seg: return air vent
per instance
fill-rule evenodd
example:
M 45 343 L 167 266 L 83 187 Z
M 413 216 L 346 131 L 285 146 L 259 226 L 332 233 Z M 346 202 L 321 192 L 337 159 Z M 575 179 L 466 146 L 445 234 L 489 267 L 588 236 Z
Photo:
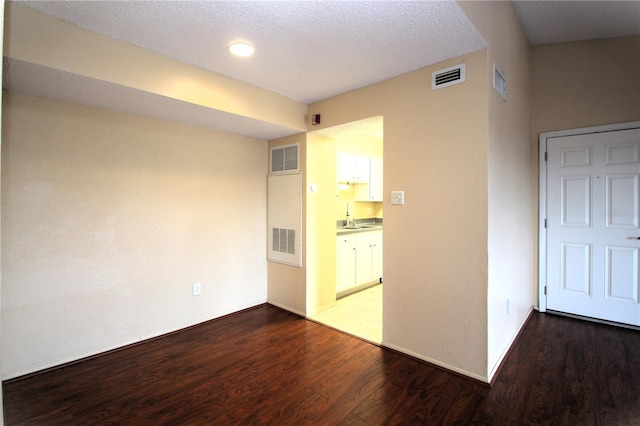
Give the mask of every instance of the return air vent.
M 279 174 L 299 171 L 299 144 L 294 144 L 285 146 L 275 147 L 271 149 L 271 155 L 270 174 Z
M 292 254 L 296 254 L 295 247 L 295 230 L 291 229 L 287 229 L 273 228 L 272 231 L 272 250 L 278 252 Z
M 438 89 L 462 83 L 465 81 L 465 63 L 452 67 L 433 72 L 432 75 L 432 90 Z
M 500 94 L 505 101 L 507 100 L 507 84 L 505 78 L 498 68 L 497 68 L 495 64 L 493 65 L 494 73 L 493 88 Z

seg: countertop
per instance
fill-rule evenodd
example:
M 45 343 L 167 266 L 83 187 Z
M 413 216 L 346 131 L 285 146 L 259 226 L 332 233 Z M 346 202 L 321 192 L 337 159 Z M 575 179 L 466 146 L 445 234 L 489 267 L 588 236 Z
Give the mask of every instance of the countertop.
M 379 231 L 383 229 L 382 223 L 377 223 L 373 224 L 371 223 L 367 223 L 362 227 L 350 228 L 342 227 L 338 227 L 336 233 L 338 235 L 343 235 L 359 233 L 370 232 L 375 231 Z

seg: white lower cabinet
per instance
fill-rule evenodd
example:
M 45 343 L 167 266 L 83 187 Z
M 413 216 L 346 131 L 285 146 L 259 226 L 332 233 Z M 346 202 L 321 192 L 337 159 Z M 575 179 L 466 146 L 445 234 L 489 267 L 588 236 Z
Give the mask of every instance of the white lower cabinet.
M 377 231 L 372 236 L 371 259 L 372 257 L 371 268 L 371 274 L 372 280 L 378 280 L 382 283 L 383 271 L 383 256 L 382 231 Z
M 337 237 L 336 282 L 336 291 L 338 294 L 375 281 L 379 282 L 382 278 L 382 231 L 371 231 Z
M 372 281 L 371 269 L 372 267 L 372 262 L 371 239 L 368 232 L 356 235 L 356 247 L 355 272 L 356 270 L 355 279 L 355 285 Z
M 339 293 L 349 289 L 355 285 L 356 266 L 355 235 L 351 234 L 352 235 L 338 236 L 337 239 L 337 248 L 336 252 L 337 256 L 336 261 L 336 292 Z

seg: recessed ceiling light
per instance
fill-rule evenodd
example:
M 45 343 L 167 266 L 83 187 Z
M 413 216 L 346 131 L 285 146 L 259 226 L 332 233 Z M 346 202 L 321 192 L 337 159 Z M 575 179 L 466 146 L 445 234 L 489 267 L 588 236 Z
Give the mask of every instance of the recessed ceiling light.
M 247 57 L 253 55 L 254 51 L 254 47 L 250 44 L 246 42 L 242 41 L 237 41 L 230 44 L 228 48 L 229 52 L 236 56 Z

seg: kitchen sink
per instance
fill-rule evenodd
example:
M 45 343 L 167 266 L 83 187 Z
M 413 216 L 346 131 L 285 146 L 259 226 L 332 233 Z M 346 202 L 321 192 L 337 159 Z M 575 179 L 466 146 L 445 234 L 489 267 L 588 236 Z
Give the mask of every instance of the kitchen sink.
M 369 224 L 359 224 L 357 225 L 352 225 L 343 227 L 342 229 L 361 229 L 374 228 L 378 227 L 377 225 Z

